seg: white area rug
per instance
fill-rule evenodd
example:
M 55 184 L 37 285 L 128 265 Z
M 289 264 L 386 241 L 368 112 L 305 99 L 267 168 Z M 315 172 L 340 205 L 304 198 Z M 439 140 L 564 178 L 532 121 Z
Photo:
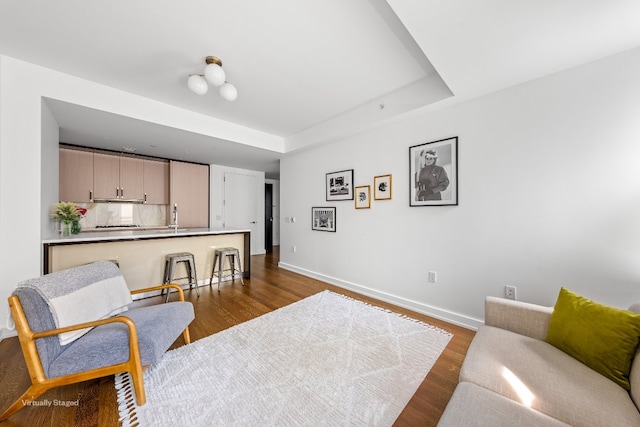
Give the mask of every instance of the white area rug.
M 393 424 L 450 340 L 451 334 L 433 326 L 327 291 L 326 291 L 166 353 L 161 362 L 144 372 L 147 403 L 139 408 L 134 404 L 131 381 L 128 374 L 116 375 L 121 419 L 124 426 L 292 426 L 357 425 L 389 426 Z

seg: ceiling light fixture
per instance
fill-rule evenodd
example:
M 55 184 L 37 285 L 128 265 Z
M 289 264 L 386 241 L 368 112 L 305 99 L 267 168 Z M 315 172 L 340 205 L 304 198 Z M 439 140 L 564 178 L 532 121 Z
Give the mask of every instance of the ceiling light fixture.
M 234 101 L 237 97 L 237 90 L 234 85 L 226 81 L 226 75 L 222 67 L 222 61 L 218 58 L 214 56 L 207 56 L 205 61 L 207 65 L 206 66 L 203 74 L 193 74 L 189 75 L 187 83 L 188 88 L 193 92 L 199 95 L 203 95 L 207 93 L 208 89 L 208 83 L 219 88 L 220 96 L 229 101 Z

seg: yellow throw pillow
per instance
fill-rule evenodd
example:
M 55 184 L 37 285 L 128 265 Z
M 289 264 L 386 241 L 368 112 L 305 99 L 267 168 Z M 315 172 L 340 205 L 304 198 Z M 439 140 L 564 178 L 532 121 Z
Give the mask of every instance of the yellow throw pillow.
M 629 378 L 631 364 L 640 340 L 640 315 L 624 310 L 617 309 L 593 302 L 562 287 L 550 319 L 548 333 L 546 341 L 628 390 L 630 389 Z

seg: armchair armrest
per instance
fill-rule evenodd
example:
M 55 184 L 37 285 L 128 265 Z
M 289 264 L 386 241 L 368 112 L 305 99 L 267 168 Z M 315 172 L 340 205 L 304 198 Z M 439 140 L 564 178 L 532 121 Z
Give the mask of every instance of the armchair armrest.
M 135 335 L 137 340 L 137 333 L 135 323 L 127 317 L 123 315 L 119 316 L 73 325 L 61 328 L 52 329 L 39 332 L 32 332 L 31 337 L 33 339 L 37 339 L 81 329 L 90 328 L 111 323 L 124 323 L 129 329 L 130 340 L 132 339 L 131 335 Z
M 151 287 L 140 289 L 130 291 L 132 295 L 142 293 L 159 290 L 165 289 L 174 288 L 178 291 L 178 298 L 180 301 L 184 301 L 184 294 L 181 286 L 177 284 L 165 284 Z
M 545 340 L 547 336 L 549 321 L 553 308 L 519 301 L 508 300 L 490 296 L 485 299 L 485 325 L 497 327 L 537 339 L 541 340 Z

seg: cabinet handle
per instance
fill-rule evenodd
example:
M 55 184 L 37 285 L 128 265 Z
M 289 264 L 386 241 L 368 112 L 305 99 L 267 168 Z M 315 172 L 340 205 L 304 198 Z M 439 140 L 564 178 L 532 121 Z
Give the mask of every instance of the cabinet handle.
M 124 198 L 123 193 L 124 188 L 122 186 L 120 189 L 120 197 L 123 198 Z
M 119 187 L 116 187 L 116 198 L 119 198 Z
M 147 193 L 144 193 L 144 203 L 148 202 L 147 201 Z
M 92 190 L 90 190 L 89 199 L 90 202 L 93 202 L 93 194 Z

